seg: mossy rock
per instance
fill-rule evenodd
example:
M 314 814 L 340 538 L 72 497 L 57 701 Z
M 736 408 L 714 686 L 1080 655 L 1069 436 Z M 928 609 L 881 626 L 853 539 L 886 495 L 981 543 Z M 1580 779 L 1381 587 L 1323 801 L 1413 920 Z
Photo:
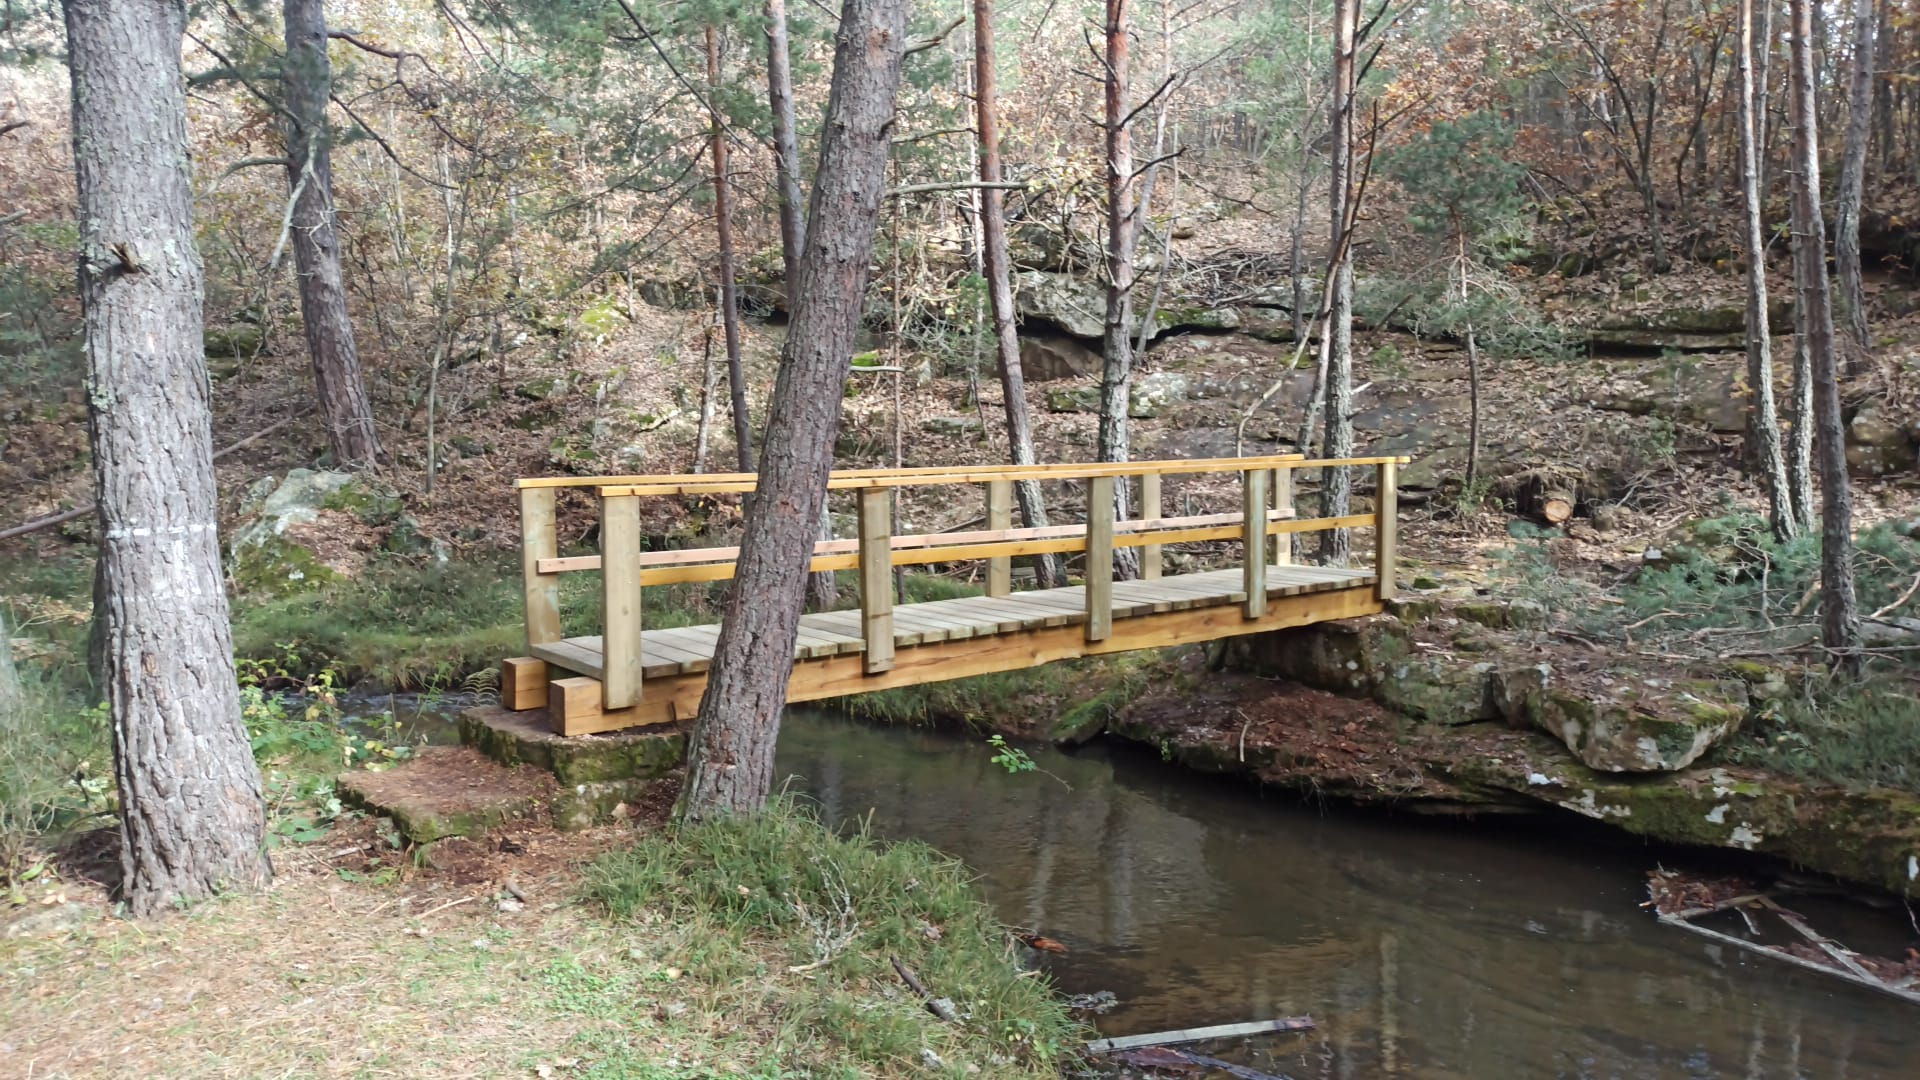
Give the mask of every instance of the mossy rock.
M 609 823 L 617 818 L 616 812 L 623 806 L 631 808 L 639 804 L 655 781 L 646 779 L 630 779 L 582 783 L 560 787 L 553 797 L 551 816 L 554 827 L 561 831 L 577 831 Z
M 1747 710 L 1746 688 L 1739 683 L 1689 679 L 1674 680 L 1647 678 L 1631 672 L 1612 672 L 1581 679 L 1580 684 L 1543 689 L 1529 698 L 1529 717 L 1534 724 L 1556 736 L 1590 768 L 1609 773 L 1668 772 L 1686 768 L 1738 728 Z
M 555 785 L 552 777 L 537 769 L 505 767 L 465 747 L 428 747 L 413 758 L 387 770 L 343 773 L 335 782 L 343 802 L 391 819 L 407 841 L 422 845 L 453 837 L 481 837 L 492 828 L 513 820 L 538 816 L 553 799 Z
M 544 711 L 514 712 L 490 705 L 467 710 L 460 718 L 461 740 L 501 764 L 526 764 L 550 771 L 564 788 L 614 781 L 653 780 L 678 768 L 684 757 L 687 740 L 678 730 L 641 729 L 588 736 L 563 737 L 546 728 Z
M 1404 624 L 1390 617 L 1367 617 L 1326 622 L 1256 635 L 1247 642 L 1248 661 L 1257 673 L 1283 678 L 1312 687 L 1339 693 L 1365 692 L 1371 690 L 1378 674 L 1413 653 Z
M 1379 673 L 1372 697 L 1383 705 L 1410 716 L 1442 724 L 1462 724 L 1492 719 L 1498 715 L 1490 694 L 1491 663 L 1466 665 L 1457 660 L 1434 658 L 1404 660 Z
M 278 536 L 268 536 L 256 542 L 236 547 L 230 560 L 229 571 L 236 591 L 243 595 L 268 598 L 281 598 L 320 589 L 340 578 L 338 572 L 320 560 L 312 550 Z
M 205 329 L 203 336 L 206 355 L 210 358 L 227 358 L 240 359 L 252 356 L 260 350 L 264 337 L 262 329 L 258 326 L 245 324 L 234 324 L 229 326 Z
M 369 526 L 382 527 L 400 520 L 404 509 L 404 503 L 398 495 L 378 487 L 367 477 L 355 477 L 353 481 L 330 492 L 321 502 L 321 508 L 350 512 Z

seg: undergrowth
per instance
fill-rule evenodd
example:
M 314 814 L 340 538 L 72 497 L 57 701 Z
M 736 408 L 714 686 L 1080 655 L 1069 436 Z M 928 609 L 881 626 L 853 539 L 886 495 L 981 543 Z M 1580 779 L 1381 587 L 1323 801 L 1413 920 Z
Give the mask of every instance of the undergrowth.
M 1046 980 L 1017 969 L 1008 935 L 974 891 L 966 868 L 920 843 L 883 843 L 864 831 L 838 836 L 789 798 L 781 797 L 759 816 L 722 818 L 647 836 L 632 849 L 601 858 L 586 871 L 586 896 L 618 920 L 645 928 L 627 957 L 589 970 L 569 961 L 549 971 L 548 984 L 574 1007 L 617 1018 L 648 1009 L 667 996 L 690 1001 L 728 1025 L 712 1037 L 732 1041 L 767 1076 L 852 1077 L 899 1074 L 1014 1077 L 1054 1077 L 1080 1031 Z M 584 1076 L 642 1076 L 655 1051 L 621 1022 L 580 1040 Z M 893 958 L 917 974 L 932 994 L 950 1000 L 961 1020 L 950 1024 L 934 1017 L 894 970 Z
M 1920 793 L 1920 698 L 1911 684 L 1884 678 L 1861 684 L 1810 689 L 1768 712 L 1721 751 L 1723 758 L 1736 763 L 1761 766 L 1805 780 L 1859 789 L 1880 787 Z

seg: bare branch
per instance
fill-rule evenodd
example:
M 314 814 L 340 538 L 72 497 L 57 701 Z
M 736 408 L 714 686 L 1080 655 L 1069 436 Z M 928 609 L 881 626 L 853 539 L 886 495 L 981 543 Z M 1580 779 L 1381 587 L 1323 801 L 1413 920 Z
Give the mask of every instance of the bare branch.
M 909 56 L 935 47 L 941 44 L 951 33 L 965 22 L 965 14 L 953 19 L 950 23 L 930 37 L 908 47 L 903 54 Z

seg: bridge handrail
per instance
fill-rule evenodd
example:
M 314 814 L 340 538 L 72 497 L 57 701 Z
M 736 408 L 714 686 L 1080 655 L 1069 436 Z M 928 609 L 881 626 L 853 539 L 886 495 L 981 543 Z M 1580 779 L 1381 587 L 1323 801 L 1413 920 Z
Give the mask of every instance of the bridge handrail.
M 1163 471 L 1216 471 L 1225 462 L 1244 462 L 1261 468 L 1266 463 L 1303 460 L 1304 454 L 1293 453 L 1240 458 L 1146 460 L 1121 463 L 1078 463 L 1023 466 L 999 465 L 975 466 L 931 466 L 835 470 L 830 474 L 836 478 L 859 478 L 893 476 L 941 476 L 961 470 L 988 471 L 998 473 L 1017 468 L 1032 470 L 1045 477 L 1075 478 L 1086 475 L 1082 470 L 1089 465 L 1124 467 L 1151 472 L 1158 466 L 1198 466 L 1197 470 L 1170 468 Z M 516 488 L 541 488 L 596 487 L 693 483 L 738 483 L 757 480 L 757 474 L 750 472 L 729 473 L 655 474 L 567 477 L 535 477 L 517 479 Z
M 893 668 L 892 573 L 895 566 L 986 560 L 988 596 L 1009 593 L 1013 557 L 1086 552 L 1086 631 L 1090 641 L 1103 640 L 1112 630 L 1112 551 L 1124 547 L 1144 547 L 1144 577 L 1160 577 L 1160 551 L 1166 544 L 1238 539 L 1246 547 L 1244 601 L 1248 619 L 1266 613 L 1268 562 L 1289 562 L 1289 544 L 1272 549 L 1272 536 L 1298 532 L 1373 527 L 1376 592 L 1384 600 L 1394 590 L 1397 467 L 1411 459 L 1399 455 L 1313 460 L 1292 454 L 1255 457 L 1011 466 L 934 467 L 836 471 L 827 487 L 859 493 L 859 539 L 817 541 L 809 568 L 814 571 L 858 570 L 865 669 L 872 674 Z M 641 690 L 641 591 L 644 586 L 722 580 L 734 576 L 737 547 L 642 553 L 640 497 L 747 492 L 755 487 L 753 474 L 530 479 L 519 481 L 528 647 L 560 642 L 559 581 L 564 572 L 602 570 L 602 693 L 609 711 L 638 704 Z M 988 529 L 895 537 L 891 533 L 891 506 L 895 487 L 986 484 Z M 1297 469 L 1372 465 L 1378 472 L 1376 506 L 1372 513 L 1303 519 L 1293 515 L 1291 473 Z M 1087 480 L 1087 522 L 1030 529 L 1012 528 L 1013 483 L 1024 479 Z M 1239 513 L 1162 517 L 1160 480 L 1165 474 L 1241 473 L 1244 499 Z M 601 505 L 600 555 L 560 557 L 557 548 L 557 492 L 572 486 L 593 486 Z M 1114 520 L 1116 478 L 1141 477 L 1141 519 Z

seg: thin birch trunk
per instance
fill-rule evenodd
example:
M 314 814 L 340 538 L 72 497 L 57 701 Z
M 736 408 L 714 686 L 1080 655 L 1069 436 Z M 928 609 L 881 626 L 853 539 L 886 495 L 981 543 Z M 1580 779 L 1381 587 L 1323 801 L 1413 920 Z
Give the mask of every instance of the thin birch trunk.
M 1859 621 L 1852 563 L 1851 501 L 1826 258 L 1825 226 L 1820 211 L 1820 184 L 1814 63 L 1810 40 L 1815 0 L 1792 0 L 1793 28 L 1792 108 L 1794 123 L 1794 204 L 1804 229 L 1797 268 L 1806 315 L 1808 346 L 1811 361 L 1816 455 L 1822 495 L 1821 570 L 1822 641 L 1834 666 L 1851 674 L 1860 671 Z
M 1133 359 L 1130 329 L 1132 322 L 1131 294 L 1135 278 L 1134 256 L 1138 217 L 1133 162 L 1127 120 L 1130 86 L 1128 12 L 1129 0 L 1106 0 L 1105 30 L 1106 50 L 1105 114 L 1107 193 L 1107 279 L 1102 372 L 1096 459 L 1109 463 L 1130 460 L 1129 414 Z M 1133 548 L 1114 550 L 1114 574 L 1120 581 L 1138 577 L 1138 561 Z M 1115 520 L 1129 520 L 1130 486 L 1125 482 L 1114 484 Z
M 1859 238 L 1860 219 L 1871 122 L 1875 52 L 1875 0 L 1854 0 L 1853 58 L 1850 79 L 1849 110 L 1835 210 L 1834 265 L 1838 280 L 1838 304 L 1849 340 L 1846 367 L 1849 374 L 1858 374 L 1864 369 L 1869 337 Z
M 1768 490 L 1770 523 L 1776 536 L 1785 541 L 1798 532 L 1782 450 L 1775 396 L 1762 198 L 1760 189 L 1754 77 L 1754 0 L 1740 0 L 1736 35 L 1738 70 L 1736 79 L 1738 136 L 1745 225 L 1743 237 L 1747 253 L 1746 340 L 1747 376 L 1750 397 L 1747 416 L 1746 439 L 1749 468 L 1760 473 Z
M 982 242 L 989 303 L 991 308 L 1011 463 L 1016 466 L 1036 463 L 1023 368 L 1019 350 L 1002 190 L 991 186 L 980 188 Z M 997 82 L 994 49 L 992 0 L 974 0 L 976 106 L 979 149 L 979 172 L 982 184 L 993 185 L 1003 181 L 999 147 Z M 1049 521 L 1040 482 L 1029 478 L 1015 483 L 1015 497 L 1025 528 L 1047 528 Z M 1034 562 L 1038 584 L 1048 589 L 1056 583 L 1055 560 L 1044 554 Z
M 1353 280 L 1350 242 L 1339 246 L 1328 286 L 1331 291 L 1326 335 L 1329 339 L 1324 411 L 1324 455 L 1329 458 L 1351 457 L 1353 448 L 1352 340 L 1351 335 Z M 1358 0 L 1335 0 L 1333 92 L 1330 107 L 1332 122 L 1329 199 L 1332 236 L 1344 236 L 1352 219 L 1350 204 L 1352 179 L 1354 78 Z M 1352 478 L 1346 466 L 1323 469 L 1323 512 L 1329 516 L 1346 516 L 1351 508 Z M 1333 529 L 1320 533 L 1319 560 L 1325 565 L 1346 566 L 1352 537 L 1347 529 Z
M 731 181 L 729 175 L 729 153 L 724 119 L 715 104 L 709 114 L 714 196 L 714 214 L 718 245 L 718 269 L 722 323 L 725 337 L 732 420 L 739 469 L 744 472 L 754 469 L 750 422 L 742 358 L 735 274 L 735 259 L 731 215 Z M 710 25 L 706 29 L 706 51 L 709 103 L 715 102 L 720 88 L 720 71 L 717 29 Z

